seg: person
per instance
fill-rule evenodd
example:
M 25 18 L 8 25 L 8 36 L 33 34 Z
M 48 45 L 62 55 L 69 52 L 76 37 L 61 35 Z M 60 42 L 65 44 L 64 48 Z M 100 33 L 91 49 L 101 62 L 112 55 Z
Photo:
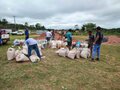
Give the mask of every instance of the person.
M 95 39 L 93 45 L 92 56 L 92 60 L 93 62 L 97 53 L 97 57 L 96 60 L 98 60 L 99 62 L 100 58 L 100 51 L 101 45 L 103 38 L 103 34 L 101 32 L 101 27 L 97 27 L 96 30 L 96 34 Z
M 70 51 L 72 44 L 72 35 L 71 30 L 68 30 L 66 34 L 65 33 L 65 37 L 67 40 L 67 46 L 69 49 Z
M 28 38 L 25 42 L 27 44 L 28 48 L 28 57 L 32 56 L 31 55 L 32 50 L 35 50 L 36 53 L 39 58 L 41 59 L 41 57 L 37 43 L 37 41 L 36 40 L 32 38 Z
M 53 29 L 52 34 L 52 40 L 56 39 L 55 38 L 55 31 Z
M 52 36 L 52 34 L 49 29 L 46 33 L 46 38 L 47 42 L 49 42 Z
M 2 38 L 1 40 L 2 31 L 0 29 L 0 46 L 2 43 Z
M 25 28 L 25 39 L 26 41 L 29 37 L 29 32 L 28 28 Z
M 76 47 L 79 48 L 80 48 L 81 44 L 82 43 L 78 40 L 76 43 Z
M 88 43 L 88 48 L 90 48 L 91 52 L 92 55 L 92 51 L 94 39 L 94 34 L 93 36 L 92 31 L 88 31 L 90 32 L 87 34 L 89 34 Z

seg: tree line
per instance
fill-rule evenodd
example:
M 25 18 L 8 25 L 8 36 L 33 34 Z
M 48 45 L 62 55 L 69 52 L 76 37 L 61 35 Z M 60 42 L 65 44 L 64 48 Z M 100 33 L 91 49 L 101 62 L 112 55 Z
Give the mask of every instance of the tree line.
M 3 18 L 4 19 L 0 19 L 0 29 L 13 29 L 11 30 L 15 31 L 19 29 L 23 29 L 27 28 L 31 30 L 45 30 L 46 29 L 44 25 L 43 27 L 40 23 L 36 23 L 35 25 L 29 25 L 28 22 L 26 22 L 23 24 L 16 24 L 8 22 L 7 19 Z

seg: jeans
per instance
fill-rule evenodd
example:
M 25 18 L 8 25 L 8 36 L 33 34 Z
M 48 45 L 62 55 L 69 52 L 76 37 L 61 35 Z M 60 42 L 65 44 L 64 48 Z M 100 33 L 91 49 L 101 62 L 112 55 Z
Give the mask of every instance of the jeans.
M 33 44 L 35 45 L 28 45 L 28 54 L 29 58 L 31 55 L 31 51 L 34 50 L 36 51 L 34 52 L 36 52 L 38 57 L 41 58 L 41 57 L 38 46 L 36 45 L 38 44 Z
M 29 37 L 29 35 L 26 35 L 25 38 L 26 41 Z
M 97 58 L 100 58 L 100 46 L 102 45 L 96 44 L 94 46 L 93 44 L 92 55 L 93 60 L 94 59 L 97 53 Z
M 2 39 L 0 37 L 0 46 L 2 43 Z

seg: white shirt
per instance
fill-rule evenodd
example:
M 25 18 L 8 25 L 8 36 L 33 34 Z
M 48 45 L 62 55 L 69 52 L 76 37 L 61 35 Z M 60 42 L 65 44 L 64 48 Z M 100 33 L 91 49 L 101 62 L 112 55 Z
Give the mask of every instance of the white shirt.
M 46 32 L 46 37 L 52 37 L 52 33 L 49 31 Z
M 29 45 L 33 45 L 38 43 L 37 42 L 35 39 L 31 38 L 28 39 L 24 42 Z

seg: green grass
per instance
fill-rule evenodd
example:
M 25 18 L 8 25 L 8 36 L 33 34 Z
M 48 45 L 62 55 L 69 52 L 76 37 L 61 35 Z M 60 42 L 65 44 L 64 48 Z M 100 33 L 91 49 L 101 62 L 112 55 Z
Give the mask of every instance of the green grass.
M 10 47 L 14 38 L 21 38 L 21 36 L 13 36 L 12 35 L 11 40 L 8 45 L 0 46 L 0 90 L 120 90 L 120 46 L 118 45 L 114 46 L 110 45 L 112 46 L 103 45 L 101 49 L 101 61 L 99 62 L 90 62 L 89 60 L 81 59 L 72 60 L 67 58 L 60 57 L 55 54 L 55 50 L 49 49 L 47 49 L 43 50 L 43 52 L 46 57 L 46 59 L 45 60 L 38 63 L 33 63 L 29 62 L 25 63 L 17 63 L 14 61 L 7 61 L 6 52 L 8 48 L 9 47 Z M 82 37 L 77 37 L 79 40 L 79 38 L 83 38 L 84 36 Z M 37 36 L 33 36 L 31 37 L 35 37 Z

